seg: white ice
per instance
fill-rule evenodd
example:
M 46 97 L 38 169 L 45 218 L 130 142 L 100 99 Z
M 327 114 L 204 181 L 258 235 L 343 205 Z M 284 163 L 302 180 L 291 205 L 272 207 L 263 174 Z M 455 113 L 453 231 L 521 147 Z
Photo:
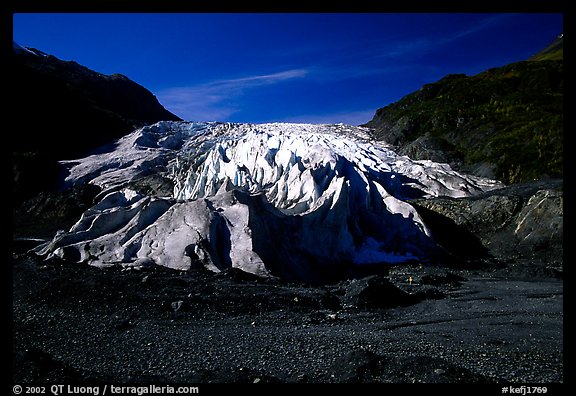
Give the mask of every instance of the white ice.
M 461 197 L 500 187 L 500 182 L 457 173 L 446 164 L 415 160 L 399 155 L 383 144 L 369 140 L 369 129 L 344 125 L 324 125 L 279 123 L 259 124 L 161 122 L 137 130 L 118 141 L 106 151 L 77 160 L 62 162 L 70 170 L 66 181 L 71 184 L 89 182 L 104 188 L 103 200 L 87 212 L 71 230 L 62 233 L 40 251 L 44 254 L 64 255 L 97 265 L 150 260 L 159 265 L 183 269 L 200 264 L 217 271 L 229 267 L 237 267 L 253 273 L 291 274 L 300 278 L 318 262 L 363 264 L 392 263 L 422 259 L 435 247 L 425 224 L 410 202 L 411 198 L 440 196 Z M 171 179 L 175 185 L 170 197 L 144 197 L 125 188 L 126 183 L 154 173 Z

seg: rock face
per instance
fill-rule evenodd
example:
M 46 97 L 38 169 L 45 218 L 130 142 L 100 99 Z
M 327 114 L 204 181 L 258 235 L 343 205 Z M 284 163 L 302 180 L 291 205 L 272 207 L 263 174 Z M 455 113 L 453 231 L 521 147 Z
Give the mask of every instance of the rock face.
M 530 264 L 535 270 L 562 271 L 563 255 L 563 180 L 547 180 L 505 187 L 471 197 L 456 199 L 440 197 L 424 200 L 415 200 L 413 204 L 429 228 L 434 239 L 447 250 L 458 257 L 493 257 L 503 261 L 523 261 Z
M 180 269 L 205 267 L 215 271 L 237 268 L 262 276 L 276 276 L 292 280 L 318 281 L 348 277 L 371 266 L 430 260 L 443 253 L 431 236 L 427 226 L 409 200 L 418 197 L 450 196 L 463 197 L 500 187 L 496 181 L 456 173 L 449 166 L 428 161 L 414 161 L 396 154 L 384 146 L 368 142 L 366 129 L 341 125 L 191 123 L 180 122 L 163 122 L 139 129 L 119 140 L 111 151 L 63 163 L 68 169 L 67 183 L 74 185 L 89 182 L 103 189 L 97 204 L 85 212 L 82 217 L 69 231 L 59 233 L 53 240 L 37 249 L 38 254 L 61 257 L 100 266 L 153 264 Z M 158 177 L 171 179 L 174 186 L 171 196 L 139 193 L 127 186 L 138 186 L 139 179 L 157 182 Z
M 94 200 L 101 190 L 98 186 L 87 184 L 79 184 L 63 191 L 42 191 L 34 197 L 29 199 L 22 205 L 13 208 L 13 236 L 16 238 L 50 238 L 59 230 L 64 228 L 67 229 L 77 222 L 82 213 L 94 204 Z

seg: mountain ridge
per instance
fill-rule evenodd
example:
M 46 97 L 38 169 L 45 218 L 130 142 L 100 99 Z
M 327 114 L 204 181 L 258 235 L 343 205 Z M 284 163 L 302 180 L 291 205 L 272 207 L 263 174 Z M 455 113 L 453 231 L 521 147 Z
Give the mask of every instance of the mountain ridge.
M 451 74 L 431 83 L 391 104 L 377 110 L 372 120 L 363 125 L 374 129 L 373 138 L 390 143 L 401 153 L 416 159 L 428 159 L 448 163 L 457 170 L 485 177 L 495 178 L 505 183 L 510 184 L 544 178 L 561 178 L 563 174 L 563 75 L 562 47 L 563 38 L 559 37 L 551 45 L 528 60 L 490 69 L 472 76 L 461 74 Z
M 528 59 L 530 61 L 553 60 L 563 60 L 563 34 L 560 34 L 555 40 L 542 50 Z
M 163 120 L 182 120 L 166 110 L 148 90 L 121 74 L 106 75 L 92 70 L 73 61 L 64 61 L 36 49 L 25 49 L 14 42 L 13 61 L 14 73 L 15 101 L 13 105 L 17 118 L 26 110 L 31 126 L 26 126 L 26 130 L 35 138 L 15 141 L 15 150 L 42 149 L 44 144 L 49 144 L 50 149 L 55 150 L 60 159 L 70 159 L 122 136 L 141 126 Z M 79 133 L 87 134 L 94 133 L 89 139 L 74 140 L 63 148 L 57 147 L 42 136 L 34 133 L 35 118 L 42 122 L 59 121 L 59 129 L 54 139 L 75 139 Z M 85 123 L 79 132 L 77 124 L 73 129 L 67 125 L 82 121 L 87 114 L 92 114 L 91 123 Z M 106 126 L 106 130 L 97 129 L 101 125 Z
M 130 132 L 135 128 L 162 120 L 181 120 L 177 116 L 167 111 L 147 89 L 120 74 L 106 75 L 96 72 L 73 61 L 64 61 L 36 49 L 27 49 L 13 42 L 11 86 L 10 116 L 14 121 L 12 125 L 17 125 L 18 133 L 13 134 L 12 144 L 14 175 L 13 193 L 17 203 L 46 189 L 52 189 L 57 186 L 60 170 L 57 161 L 81 156 Z M 54 126 L 46 132 L 46 125 Z

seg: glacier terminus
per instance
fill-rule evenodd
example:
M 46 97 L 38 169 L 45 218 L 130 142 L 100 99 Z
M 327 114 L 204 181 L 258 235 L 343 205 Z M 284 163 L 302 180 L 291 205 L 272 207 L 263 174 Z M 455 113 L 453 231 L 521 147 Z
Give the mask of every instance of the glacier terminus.
M 49 241 L 35 248 L 36 254 L 102 266 L 137 266 L 158 265 L 176 269 L 205 268 L 214 271 L 236 268 L 258 275 L 313 282 L 348 276 L 358 270 L 414 261 L 426 262 L 442 255 L 442 249 L 415 208 L 410 203 L 411 199 L 445 196 L 459 198 L 502 187 L 501 182 L 455 172 L 449 165 L 425 160 L 417 161 L 397 154 L 385 143 L 371 140 L 368 128 L 340 124 L 326 125 L 278 123 L 260 124 L 165 121 L 141 128 L 84 158 L 62 162 L 67 170 L 66 183 L 70 185 L 89 182 L 102 188 L 95 204 L 68 230 L 61 230 Z M 152 177 L 164 179 L 172 192 L 144 192 L 134 187 L 136 182 L 143 182 Z

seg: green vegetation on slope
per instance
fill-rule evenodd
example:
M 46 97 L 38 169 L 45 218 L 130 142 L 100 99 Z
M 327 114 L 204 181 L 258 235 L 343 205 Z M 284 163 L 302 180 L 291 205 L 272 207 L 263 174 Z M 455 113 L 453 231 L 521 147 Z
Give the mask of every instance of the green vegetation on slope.
M 563 35 L 560 35 L 557 39 L 544 49 L 537 54 L 527 60 L 533 61 L 552 60 L 559 60 L 559 61 L 563 60 Z
M 399 101 L 378 110 L 375 116 L 367 125 L 375 129 L 375 137 L 397 146 L 401 150 L 416 141 L 425 141 L 428 146 L 433 142 L 435 147 L 450 147 L 448 162 L 455 164 L 463 170 L 486 176 L 486 168 L 491 169 L 491 176 L 509 184 L 547 177 L 563 177 L 563 61 L 554 59 L 562 54 L 561 44 L 548 51 L 543 51 L 529 61 L 520 62 L 489 70 L 474 76 L 450 75 L 434 83 L 423 86 L 421 90 L 406 96 Z M 427 151 L 421 147 L 411 155 L 426 159 Z

